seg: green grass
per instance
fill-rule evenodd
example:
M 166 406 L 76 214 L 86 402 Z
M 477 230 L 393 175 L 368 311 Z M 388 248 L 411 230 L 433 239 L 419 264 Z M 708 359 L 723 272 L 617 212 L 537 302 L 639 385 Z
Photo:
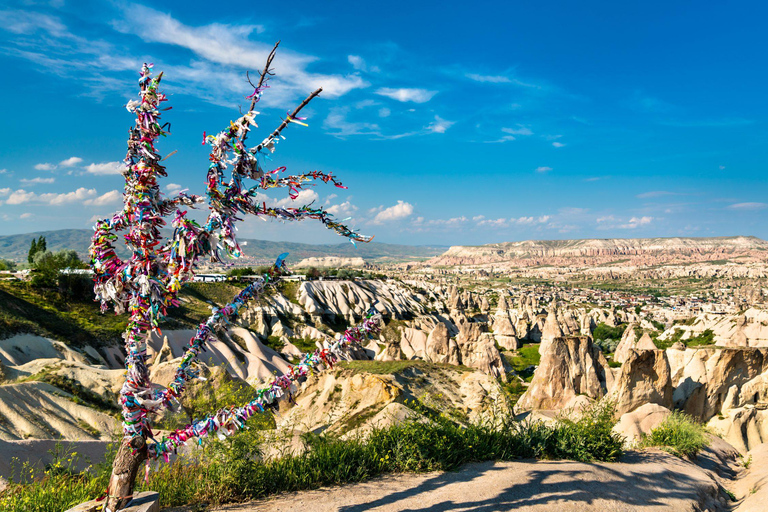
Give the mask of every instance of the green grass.
M 529 345 L 524 345 L 510 356 L 506 355 L 508 361 L 515 371 L 529 383 L 532 379 L 534 374 L 530 370 L 526 371 L 530 366 L 538 366 L 540 362 L 541 356 L 539 353 L 539 344 L 531 344 Z
M 53 290 L 35 288 L 23 282 L 0 282 L 0 337 L 9 337 L 19 333 L 31 333 L 54 338 L 75 346 L 89 344 L 98 346 L 112 343 L 119 340 L 126 326 L 127 315 L 118 316 L 113 313 L 100 314 L 99 304 L 89 299 L 64 296 Z
M 139 480 L 136 491 L 151 489 L 160 492 L 162 508 L 190 504 L 203 505 L 242 501 L 282 493 L 362 481 L 386 473 L 439 471 L 454 470 L 466 463 L 491 460 L 516 460 L 522 458 L 616 461 L 621 454 L 622 438 L 610 431 L 614 423 L 612 406 L 605 401 L 587 410 L 579 421 L 560 420 L 549 427 L 541 422 L 509 422 L 500 426 L 485 424 L 458 425 L 445 414 L 434 417 L 430 423 L 410 422 L 372 431 L 367 438 L 342 439 L 332 435 L 305 435 L 303 439 L 308 449 L 300 455 L 282 457 L 265 461 L 259 460 L 261 437 L 257 431 L 249 430 L 222 441 L 214 440 L 204 444 L 202 456 L 195 462 L 165 464 L 151 473 L 146 484 Z M 105 487 L 109 476 L 109 464 L 97 466 L 91 473 L 77 474 L 65 463 L 57 463 L 42 479 L 28 485 L 14 479 L 0 495 L 0 510 L 11 512 L 48 512 L 59 511 L 100 495 Z
M 658 447 L 680 457 L 691 457 L 710 444 L 705 427 L 690 416 L 675 410 L 668 418 L 641 440 L 641 447 Z
M 380 375 L 387 374 L 398 374 L 410 368 L 416 368 L 425 372 L 438 369 L 449 369 L 454 371 L 467 372 L 472 372 L 476 370 L 465 366 L 437 363 L 432 363 L 420 360 L 373 361 L 363 360 L 342 361 L 336 365 L 340 368 L 352 370 L 356 372 L 376 374 Z

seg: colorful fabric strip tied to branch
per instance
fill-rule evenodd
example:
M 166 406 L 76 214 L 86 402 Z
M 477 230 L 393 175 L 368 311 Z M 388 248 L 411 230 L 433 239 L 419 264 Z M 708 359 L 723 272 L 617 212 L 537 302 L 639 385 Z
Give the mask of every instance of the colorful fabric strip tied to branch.
M 226 408 L 220 410 L 183 428 L 170 433 L 159 441 L 148 446 L 149 457 L 156 459 L 161 458 L 168 463 L 170 454 L 175 453 L 179 446 L 186 445 L 188 440 L 197 439 L 200 444 L 204 438 L 215 434 L 220 439 L 233 434 L 238 430 L 246 427 L 246 421 L 256 413 L 263 412 L 278 401 L 286 397 L 291 398 L 297 389 L 296 384 L 313 372 L 332 367 L 335 362 L 343 358 L 351 346 L 360 346 L 365 339 L 380 332 L 381 314 L 372 306 L 361 324 L 346 331 L 338 338 L 327 344 L 327 348 L 318 349 L 311 353 L 307 353 L 299 363 L 291 367 L 285 375 L 276 377 L 267 385 L 256 391 L 257 397 L 243 406 Z

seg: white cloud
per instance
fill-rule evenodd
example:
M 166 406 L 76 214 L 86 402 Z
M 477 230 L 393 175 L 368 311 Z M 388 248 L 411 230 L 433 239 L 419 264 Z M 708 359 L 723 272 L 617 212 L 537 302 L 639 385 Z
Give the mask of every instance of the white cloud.
M 351 135 L 380 135 L 380 129 L 378 125 L 374 123 L 349 121 L 347 117 L 350 111 L 349 107 L 337 107 L 331 109 L 323 124 L 323 128 L 330 131 L 332 135 L 339 137 L 343 137 Z
M 55 179 L 56 178 L 47 178 L 35 177 L 37 178 L 29 179 L 20 179 L 21 183 L 29 185 L 34 184 L 49 184 L 54 183 Z
M 382 95 L 401 102 L 405 102 L 424 103 L 430 100 L 437 92 L 424 89 L 414 88 L 391 88 L 385 87 L 377 90 L 376 94 Z
M 532 130 L 528 127 L 518 124 L 516 128 L 502 127 L 501 130 L 502 132 L 513 135 L 521 135 L 528 136 L 533 134 Z
M 313 202 L 319 200 L 319 196 L 314 190 L 308 189 L 301 189 L 294 200 L 290 196 L 278 200 L 265 194 L 260 192 L 255 195 L 256 202 L 265 202 L 269 207 L 286 208 L 294 208 L 308 204 Z
M 558 148 L 564 147 L 566 144 L 558 142 L 553 142 L 552 145 L 553 147 Z
M 383 209 L 377 214 L 373 220 L 373 224 L 381 224 L 385 222 L 393 221 L 403 219 L 413 214 L 414 208 L 410 203 L 398 200 L 397 204 Z
M 544 173 L 554 170 L 550 167 L 546 166 L 540 166 L 536 168 L 535 171 L 539 173 Z
M 380 108 L 378 112 L 379 117 L 384 118 L 388 117 L 391 115 L 391 111 L 389 108 L 383 107 L 384 108 Z
M 655 218 L 648 216 L 644 216 L 642 217 L 632 217 L 627 224 L 623 224 L 618 226 L 618 228 L 623 229 L 634 229 L 638 227 L 647 225 L 651 223 Z
M 32 192 L 27 192 L 23 189 L 19 189 L 10 193 L 6 203 L 12 205 L 23 204 L 29 202 L 37 196 Z
M 96 175 L 116 175 L 120 174 L 125 167 L 123 162 L 114 161 L 114 162 L 93 163 L 85 166 L 85 172 Z
M 497 75 L 483 75 L 472 73 L 468 73 L 464 76 L 474 81 L 485 83 L 510 83 L 513 81 L 511 79 L 505 76 Z
M 727 208 L 735 210 L 759 210 L 764 209 L 768 207 L 768 203 L 756 202 L 745 202 L 741 203 L 738 203 L 730 205 Z
M 355 69 L 360 70 L 365 70 L 366 68 L 365 62 L 363 58 L 359 56 L 353 55 L 349 55 L 348 57 L 348 61 Z
M 609 215 L 607 216 L 602 216 L 597 218 L 596 221 L 597 223 L 614 222 L 616 221 L 616 219 L 613 215 Z
M 52 171 L 56 169 L 56 165 L 55 164 L 47 163 L 40 163 L 33 166 L 37 170 L 48 171 Z
M 240 69 L 260 70 L 273 46 L 251 40 L 249 36 L 254 32 L 258 33 L 264 28 L 259 25 L 240 25 L 215 23 L 199 26 L 185 25 L 170 15 L 139 4 L 124 4 L 123 9 L 124 19 L 115 21 L 112 26 L 118 31 L 136 34 L 148 43 L 161 43 L 183 47 L 209 62 L 228 67 L 228 72 L 236 81 L 232 84 L 239 87 L 242 80 Z M 354 89 L 366 87 L 370 85 L 357 75 L 333 75 L 309 72 L 306 67 L 319 60 L 313 56 L 301 54 L 282 47 L 275 62 L 278 73 L 274 83 L 280 82 L 280 89 L 283 99 L 292 98 L 322 86 L 324 97 L 338 97 Z M 186 69 L 196 75 L 195 79 L 208 91 L 212 83 L 222 84 L 209 74 L 200 76 L 194 71 L 202 71 L 204 67 Z
M 83 159 L 78 157 L 73 156 L 60 162 L 58 166 L 69 168 L 69 167 L 73 167 L 81 163 L 82 163 Z
M 182 189 L 182 186 L 178 184 L 174 183 L 167 183 L 164 188 L 166 192 L 170 195 L 175 195 L 179 193 Z
M 642 199 L 655 198 L 665 196 L 673 195 L 677 195 L 676 193 L 668 191 L 652 191 L 644 193 L 639 194 L 635 197 Z
M 356 55 L 348 55 L 348 61 L 356 70 L 364 72 L 369 72 L 376 73 L 380 72 L 380 68 L 377 66 L 369 66 L 365 60 L 361 57 Z
M 29 203 L 40 203 L 55 206 L 81 202 L 83 203 L 97 195 L 96 189 L 88 189 L 81 187 L 74 191 L 63 193 L 50 193 L 38 194 L 21 189 L 11 192 L 5 204 L 15 205 Z
M 486 218 L 485 217 L 484 215 L 478 215 L 473 217 L 472 216 L 472 220 L 478 222 L 476 221 L 480 221 Z
M 6 174 L 8 173 L 7 169 L 3 168 L 4 169 L 0 169 L 0 175 Z
M 451 127 L 456 122 L 444 120 L 435 114 L 435 121 L 428 126 L 427 125 L 427 130 L 436 133 L 445 133 L 447 129 Z
M 473 73 L 468 73 L 464 76 L 471 80 L 482 83 L 505 84 L 511 84 L 522 87 L 537 89 L 542 89 L 541 85 L 525 82 L 515 78 L 511 78 L 501 75 L 485 75 Z
M 507 227 L 509 225 L 509 221 L 505 218 L 498 218 L 496 219 L 485 219 L 478 222 L 478 226 L 487 226 L 499 228 L 503 227 Z
M 326 209 L 327 212 L 333 215 L 338 218 L 350 217 L 357 212 L 358 208 L 353 204 L 349 201 L 345 201 L 345 202 L 338 204 L 333 205 Z
M 123 195 L 117 190 L 112 190 L 96 198 L 84 201 L 83 204 L 93 206 L 103 206 L 107 205 L 120 203 L 123 199 Z
M 66 193 L 48 193 L 39 195 L 37 198 L 40 202 L 51 205 L 61 205 L 82 202 L 97 195 L 97 191 L 94 189 L 88 189 L 81 187 L 74 191 Z
M 26 213 L 21 214 L 19 218 L 22 219 L 28 219 L 34 217 L 34 214 L 28 212 Z

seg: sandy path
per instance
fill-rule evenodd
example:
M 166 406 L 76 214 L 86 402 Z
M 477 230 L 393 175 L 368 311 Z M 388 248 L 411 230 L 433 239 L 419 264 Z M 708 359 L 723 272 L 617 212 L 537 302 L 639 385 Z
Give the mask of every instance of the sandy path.
M 620 463 L 603 463 L 589 464 L 567 461 L 530 461 L 470 464 L 455 472 L 420 474 L 390 475 L 363 483 L 283 495 L 270 499 L 216 508 L 216 512 L 325 512 L 329 511 L 348 512 L 377 511 L 384 512 L 425 510 L 434 512 L 463 511 L 551 511 L 562 512 L 581 511 L 642 512 L 665 511 L 726 510 L 724 496 L 711 476 L 702 468 L 662 452 L 647 451 L 628 453 Z M 173 512 L 179 512 L 190 509 L 179 508 Z

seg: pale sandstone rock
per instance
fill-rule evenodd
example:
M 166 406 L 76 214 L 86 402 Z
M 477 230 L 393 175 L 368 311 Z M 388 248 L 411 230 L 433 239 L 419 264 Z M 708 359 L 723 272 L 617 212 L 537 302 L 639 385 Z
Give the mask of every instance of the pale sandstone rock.
M 597 399 L 605 395 L 609 387 L 607 380 L 612 378 L 611 374 L 605 371 L 608 366 L 607 361 L 598 348 L 594 346 L 588 337 L 560 337 L 552 341 L 543 355 L 530 386 L 518 401 L 518 410 L 541 409 L 560 409 L 577 395 L 581 394 Z
M 628 358 L 630 351 L 636 347 L 637 338 L 635 333 L 634 324 L 629 324 L 626 328 L 620 341 L 616 348 L 613 359 L 618 362 L 623 363 Z
M 626 438 L 625 443 L 626 446 L 635 446 L 639 440 L 643 435 L 647 435 L 667 418 L 671 414 L 671 410 L 658 404 L 646 403 L 633 411 L 622 414 L 613 430 Z
M 673 403 L 673 387 L 670 372 L 670 366 L 664 351 L 658 350 L 647 350 L 639 351 L 631 350 L 629 356 L 621 368 L 621 372 L 615 385 L 615 391 L 617 406 L 617 414 L 622 414 L 633 411 L 644 404 L 657 404 L 671 410 Z

